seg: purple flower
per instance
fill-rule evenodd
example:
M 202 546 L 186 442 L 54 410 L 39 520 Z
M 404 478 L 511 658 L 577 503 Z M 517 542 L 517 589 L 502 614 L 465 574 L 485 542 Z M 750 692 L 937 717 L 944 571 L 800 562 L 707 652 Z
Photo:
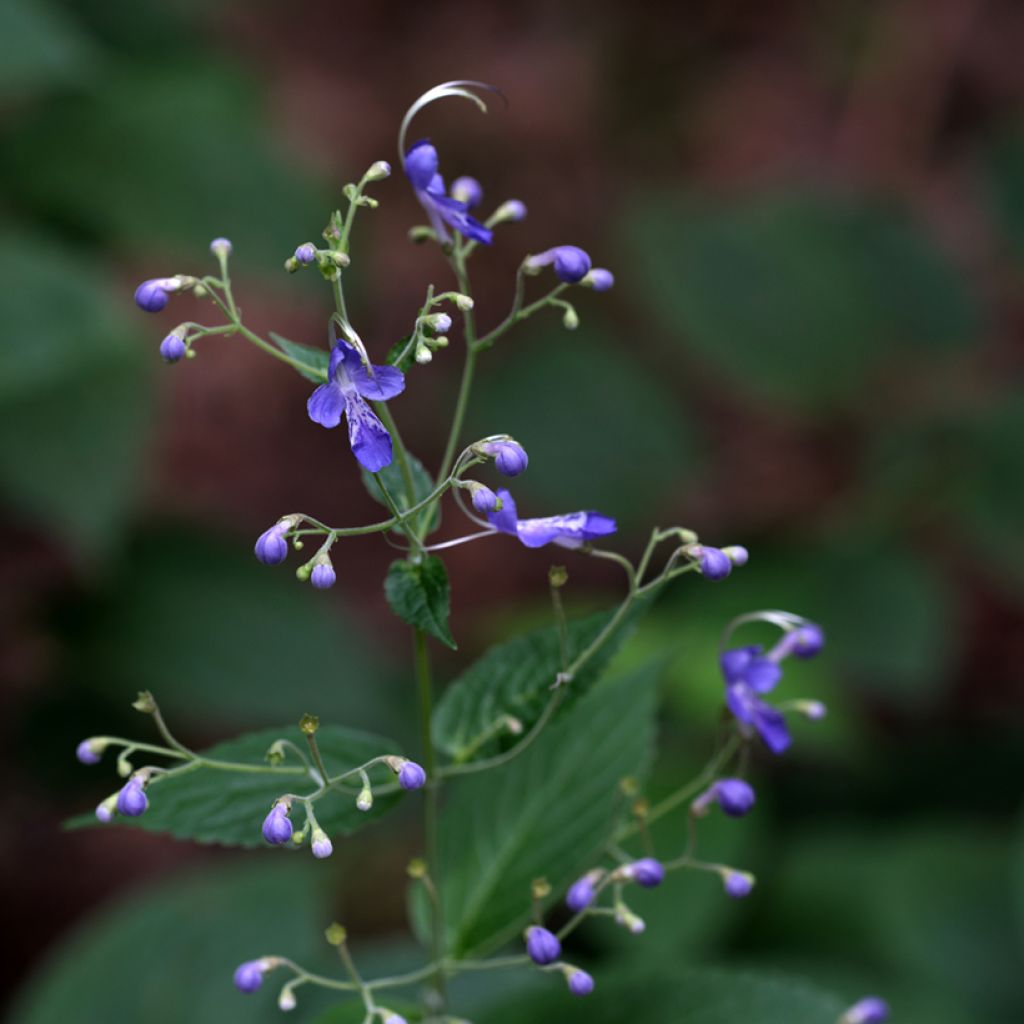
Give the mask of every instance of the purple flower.
M 294 257 L 297 262 L 304 265 L 310 265 L 316 258 L 316 250 L 314 244 L 306 242 L 297 247 L 294 253 Z
M 749 895 L 754 886 L 755 880 L 753 876 L 748 873 L 726 868 L 722 870 L 721 875 L 725 892 L 731 897 L 737 899 L 744 898 Z
M 91 739 L 87 739 L 80 742 L 76 749 L 76 757 L 82 764 L 92 765 L 97 763 L 101 760 L 102 746 L 97 749 L 98 745 L 96 741 Z
M 756 729 L 768 748 L 775 754 L 782 754 L 792 742 L 782 713 L 760 698 L 759 694 L 770 692 L 782 676 L 782 670 L 774 660 L 763 655 L 760 645 L 726 650 L 719 659 L 726 684 L 725 696 L 727 707 L 737 720 Z
M 890 1009 L 886 1001 L 878 997 L 866 997 L 849 1008 L 840 1019 L 840 1024 L 883 1024 L 889 1019 Z
M 530 519 L 518 519 L 515 501 L 505 488 L 497 492 L 503 507 L 497 512 L 488 513 L 487 518 L 497 530 L 517 537 L 527 547 L 536 548 L 552 543 L 571 549 L 579 548 L 584 544 L 615 532 L 617 528 L 615 520 L 596 511 L 584 511 L 563 515 Z
M 415 790 L 423 787 L 426 781 L 426 772 L 420 765 L 412 761 L 407 760 L 403 763 L 398 772 L 398 779 L 400 787 L 406 790 Z
M 732 545 L 722 549 L 723 553 L 727 555 L 733 566 L 745 566 L 749 560 L 749 552 L 745 547 L 738 545 Z
M 310 577 L 310 581 L 313 587 L 323 590 L 333 587 L 337 579 L 335 570 L 330 562 L 321 562 L 313 567 Z
M 445 184 L 438 170 L 439 163 L 436 148 L 427 140 L 420 140 L 412 145 L 405 155 L 404 169 L 439 241 L 447 244 L 452 240 L 447 228 L 451 228 L 466 237 L 485 244 L 491 244 L 492 232 L 468 213 L 468 204 L 446 194 Z
M 502 475 L 513 477 L 518 475 L 528 468 L 528 456 L 525 450 L 518 442 L 511 440 L 503 440 L 483 443 L 480 448 L 483 452 L 493 457 L 495 462 L 495 466 Z
M 285 536 L 291 524 L 287 521 L 281 521 L 262 533 L 255 544 L 255 554 L 258 560 L 266 565 L 278 565 L 286 559 L 288 552 L 288 543 Z
M 486 514 L 490 512 L 496 511 L 500 500 L 496 494 L 489 488 L 483 485 L 478 485 L 472 488 L 471 501 L 474 509 L 481 514 Z
M 591 260 L 589 255 L 578 246 L 564 245 L 551 248 L 542 253 L 527 257 L 524 267 L 529 273 L 536 273 L 542 268 L 553 264 L 555 275 L 562 283 L 573 284 L 580 282 L 591 270 Z
M 791 635 L 795 635 L 795 640 L 792 652 L 798 657 L 806 659 L 814 657 L 823 649 L 825 641 L 823 630 L 815 623 L 806 622 L 801 626 L 794 630 Z
M 596 889 L 589 874 L 580 878 L 570 886 L 566 896 L 566 906 L 574 913 L 580 913 L 591 905 L 596 897 Z
M 475 208 L 481 203 L 483 196 L 482 186 L 475 178 L 463 176 L 456 179 L 452 184 L 450 191 L 452 198 L 464 204 L 469 209 Z
M 654 858 L 642 858 L 627 866 L 625 870 L 627 876 L 641 886 L 647 888 L 654 888 L 661 884 L 664 879 L 665 873 L 663 865 Z
M 693 811 L 699 815 L 704 813 L 711 803 L 717 802 L 725 814 L 732 817 L 743 817 L 754 807 L 756 796 L 753 789 L 745 780 L 734 778 L 718 780 L 693 802 Z
M 526 943 L 527 953 L 534 963 L 543 966 L 554 962 L 561 956 L 561 944 L 557 937 L 550 931 L 540 926 L 531 926 L 526 931 Z
M 262 834 L 265 840 L 272 845 L 281 845 L 288 842 L 293 837 L 293 825 L 288 814 L 289 808 L 285 803 L 278 801 L 273 806 L 263 822 L 262 829 Z
M 727 554 L 719 548 L 701 545 L 693 549 L 693 553 L 698 557 L 700 571 L 705 578 L 715 581 L 721 580 L 729 576 L 732 570 L 732 562 Z
M 236 988 L 241 992 L 249 994 L 258 990 L 262 983 L 264 973 L 266 969 L 262 961 L 256 960 L 243 963 L 234 971 L 233 982 Z
M 589 287 L 596 292 L 604 292 L 611 289 L 614 284 L 614 276 L 611 271 L 604 268 L 593 268 L 581 282 L 584 286 Z
M 186 352 L 186 345 L 183 339 L 179 334 L 172 332 L 165 337 L 160 344 L 159 349 L 160 355 L 165 362 L 172 363 L 177 362 L 185 356 Z
M 590 974 L 578 968 L 572 968 L 567 972 L 566 977 L 567 983 L 569 990 L 573 995 L 582 997 L 591 994 L 594 989 L 594 980 Z
M 209 248 L 214 255 L 218 255 L 222 253 L 226 256 L 231 254 L 233 250 L 231 241 L 223 237 L 218 237 L 211 241 Z
M 181 284 L 176 278 L 158 278 L 145 281 L 137 287 L 134 296 L 136 304 L 143 310 L 149 312 L 158 312 L 165 308 L 169 300 L 169 293 L 180 290 Z
M 130 817 L 136 817 L 141 815 L 147 810 L 149 802 L 144 790 L 141 780 L 132 777 L 122 788 L 117 795 L 116 806 L 118 813 Z
M 374 474 L 392 463 L 392 441 L 387 431 L 366 400 L 385 401 L 401 393 L 406 385 L 404 375 L 394 367 L 384 366 L 366 367 L 353 347 L 339 338 L 331 355 L 329 366 L 328 382 L 316 388 L 306 404 L 310 419 L 327 428 L 338 427 L 343 414 L 347 417 L 350 443 L 357 460 Z
M 314 856 L 319 859 L 323 859 L 329 857 L 333 851 L 333 846 L 330 839 L 322 830 L 318 828 L 313 833 L 311 839 L 311 850 Z

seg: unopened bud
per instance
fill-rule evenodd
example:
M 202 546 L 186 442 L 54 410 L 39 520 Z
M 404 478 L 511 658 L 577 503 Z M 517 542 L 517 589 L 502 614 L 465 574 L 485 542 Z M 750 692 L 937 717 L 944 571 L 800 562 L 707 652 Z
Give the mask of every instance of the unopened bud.
M 364 176 L 367 181 L 379 181 L 388 178 L 391 174 L 391 165 L 386 161 L 380 160 L 373 163 Z
M 571 305 L 567 305 L 562 318 L 563 327 L 569 330 L 575 330 L 579 325 L 579 317 L 575 310 Z
M 458 292 L 455 296 L 454 300 L 457 307 L 460 311 L 465 312 L 472 310 L 475 304 L 473 298 L 467 295 Z
M 551 892 L 551 886 L 546 878 L 541 877 L 533 880 L 531 884 L 531 892 L 533 900 L 542 900 L 547 898 Z
M 356 805 L 359 810 L 365 812 L 370 810 L 373 805 L 373 796 L 371 788 L 365 785 L 358 795 L 356 801 Z
M 425 861 L 421 858 L 414 858 L 407 866 L 407 875 L 412 879 L 421 879 L 427 876 L 427 866 Z
M 568 581 L 568 574 L 566 566 L 551 566 L 549 569 L 549 583 L 551 587 L 558 588 L 565 586 Z
M 527 208 L 520 200 L 512 199 L 501 204 L 489 220 L 489 224 L 494 225 L 507 222 L 517 222 L 523 220 L 527 214 Z
M 301 731 L 308 736 L 313 736 L 319 727 L 319 720 L 317 716 L 306 713 L 301 718 L 298 724 Z
M 324 859 L 330 856 L 333 851 L 333 846 L 330 839 L 323 830 L 319 828 L 315 828 L 312 833 L 311 840 L 311 850 L 314 856 L 318 859 Z
M 132 707 L 139 712 L 147 714 L 153 714 L 157 709 L 155 700 L 149 691 L 140 691 L 136 700 L 132 703 Z
M 295 1009 L 297 1002 L 293 989 L 286 985 L 281 991 L 278 998 L 278 1008 L 286 1012 Z
M 333 946 L 340 946 L 347 940 L 347 930 L 340 924 L 336 922 L 330 925 L 325 931 L 325 937 L 328 943 Z

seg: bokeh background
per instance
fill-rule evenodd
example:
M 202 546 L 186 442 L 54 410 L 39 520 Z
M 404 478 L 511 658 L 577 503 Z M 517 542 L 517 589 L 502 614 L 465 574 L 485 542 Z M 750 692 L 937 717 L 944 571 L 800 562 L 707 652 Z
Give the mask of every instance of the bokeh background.
M 196 745 L 314 711 L 327 719 L 415 738 L 405 633 L 388 615 L 379 583 L 393 552 L 377 539 L 337 548 L 338 588 L 320 595 L 251 558 L 253 538 L 280 514 L 299 508 L 339 525 L 376 516 L 341 437 L 307 422 L 305 382 L 237 340 L 209 340 L 188 364 L 161 365 L 156 345 L 177 319 L 197 316 L 190 298 L 151 318 L 132 306 L 134 285 L 151 275 L 212 271 L 208 240 L 231 237 L 236 291 L 248 322 L 316 345 L 330 302 L 312 274 L 286 276 L 281 262 L 299 242 L 317 237 L 344 184 L 393 151 L 399 118 L 418 93 L 448 77 L 494 81 L 509 99 L 485 117 L 458 99 L 431 109 L 418 124 L 440 146 L 444 172 L 481 178 L 489 206 L 516 196 L 531 212 L 473 260 L 482 323 L 502 317 L 522 254 L 577 243 L 617 274 L 612 293 L 580 296 L 577 332 L 541 314 L 485 358 L 469 433 L 513 432 L 532 454 L 516 492 L 527 515 L 596 506 L 620 518 L 622 550 L 637 551 L 649 524 L 685 523 L 716 543 L 744 542 L 754 557 L 725 584 L 685 580 L 641 628 L 624 664 L 670 651 L 655 789 L 668 787 L 707 756 L 720 695 L 713 654 L 723 622 L 752 607 L 785 607 L 822 621 L 831 640 L 825 656 L 790 673 L 787 695 L 820 696 L 832 711 L 821 726 L 799 725 L 793 753 L 754 765 L 762 797 L 754 817 L 713 837 L 720 853 L 761 876 L 755 897 L 735 907 L 706 878 L 682 879 L 641 909 L 652 921 L 646 938 L 626 943 L 592 928 L 583 950 L 600 969 L 643 961 L 671 974 L 693 964 L 735 964 L 799 974 L 849 1000 L 874 989 L 892 998 L 900 1024 L 1012 1024 L 1023 1019 L 1024 833 L 1021 829 L 1024 631 L 1024 121 L 1024 8 L 1011 0 L 642 3 L 388 4 L 6 0 L 0 7 L 0 421 L 2 516 L 2 877 L 8 951 L 0 962 L 12 1022 L 276 1020 L 272 992 L 243 1002 L 227 981 L 235 962 L 271 949 L 316 962 L 328 921 L 347 921 L 368 963 L 416 959 L 404 929 L 404 863 L 418 846 L 415 818 L 402 815 L 339 849 L 334 872 L 301 858 L 228 852 L 127 831 L 62 832 L 60 823 L 114 788 L 109 766 L 85 771 L 71 755 L 83 735 L 145 729 L 127 706 L 139 688 L 153 689 L 183 737 Z M 427 283 L 450 280 L 440 255 L 405 238 L 420 212 L 399 174 L 375 190 L 383 205 L 358 217 L 349 289 L 356 326 L 379 356 L 407 330 Z M 496 637 L 546 618 L 546 555 L 491 541 L 450 553 L 458 654 L 438 654 L 440 676 L 450 679 Z M 393 407 L 408 443 L 430 466 L 440 458 L 459 363 L 454 340 Z M 572 607 L 608 606 L 621 585 L 614 569 L 570 562 Z M 486 986 L 465 993 L 465 1011 L 483 1022 L 500 1016 Z M 310 996 L 295 1015 L 312 1021 L 325 1003 Z

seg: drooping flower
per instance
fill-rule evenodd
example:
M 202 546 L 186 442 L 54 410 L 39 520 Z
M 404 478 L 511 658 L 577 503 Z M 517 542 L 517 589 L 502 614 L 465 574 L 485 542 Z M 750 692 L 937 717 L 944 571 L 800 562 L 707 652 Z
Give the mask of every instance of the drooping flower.
M 333 587 L 337 580 L 336 572 L 333 566 L 328 560 L 324 562 L 318 562 L 313 568 L 310 575 L 310 582 L 314 588 L 323 590 Z
M 529 273 L 535 274 L 545 267 L 552 265 L 556 276 L 561 283 L 572 284 L 581 282 L 591 270 L 592 262 L 589 254 L 579 247 L 570 245 L 563 245 L 554 247 L 541 253 L 527 257 L 522 267 Z
M 311 839 L 311 850 L 314 856 L 318 859 L 323 859 L 329 857 L 333 851 L 333 846 L 330 839 L 322 829 L 317 828 L 313 832 Z
M 494 458 L 495 466 L 501 474 L 510 477 L 517 476 L 526 470 L 529 462 L 528 456 L 522 445 L 511 439 L 485 442 L 478 447 L 485 454 Z
M 576 549 L 589 542 L 616 532 L 617 525 L 614 519 L 595 511 L 583 511 L 562 515 L 529 519 L 519 519 L 515 502 L 508 490 L 502 489 L 496 493 L 502 502 L 502 509 L 488 514 L 487 519 L 498 531 L 515 536 L 528 548 L 537 548 L 552 542 L 565 548 Z
M 573 995 L 582 997 L 591 994 L 595 988 L 593 976 L 579 968 L 569 968 L 566 973 L 566 978 L 568 989 Z
M 528 955 L 534 963 L 542 966 L 552 963 L 558 959 L 561 954 L 561 945 L 559 939 L 550 931 L 540 926 L 531 926 L 526 931 L 526 946 Z
M 753 889 L 755 882 L 754 876 L 749 873 L 728 868 L 724 868 L 721 873 L 724 890 L 729 896 L 735 899 L 742 899 L 749 895 Z
M 412 761 L 406 760 L 399 769 L 398 774 L 399 785 L 406 790 L 414 790 L 424 787 L 427 778 L 425 770 L 418 764 Z
M 76 749 L 76 757 L 82 764 L 92 765 L 100 762 L 102 753 L 106 746 L 106 742 L 93 738 L 83 740 L 79 743 Z
M 186 355 L 187 348 L 184 340 L 177 331 L 173 331 L 166 336 L 161 342 L 159 348 L 159 353 L 161 357 L 165 362 L 172 363 L 179 361 Z
M 289 816 L 289 806 L 283 801 L 277 801 L 264 820 L 262 827 L 262 834 L 265 840 L 272 845 L 281 845 L 288 842 L 293 837 L 293 825 Z
M 752 809 L 756 800 L 756 795 L 753 789 L 746 781 L 736 778 L 719 779 L 693 802 L 692 809 L 697 816 L 705 814 L 712 803 L 718 803 L 726 815 L 733 817 L 742 817 Z
M 286 517 L 261 534 L 254 547 L 255 555 L 260 562 L 266 565 L 278 565 L 286 559 L 288 552 L 288 545 L 286 534 L 293 524 Z
M 665 876 L 664 866 L 657 860 L 653 858 L 642 858 L 626 866 L 623 870 L 625 876 L 634 881 L 639 885 L 646 888 L 654 888 L 661 884 Z
M 715 581 L 722 580 L 729 576 L 732 570 L 733 564 L 728 555 L 721 549 L 705 545 L 701 545 L 692 549 L 693 554 L 697 557 L 701 573 L 705 578 Z
M 261 959 L 241 963 L 235 971 L 233 977 L 233 983 L 240 992 L 250 994 L 256 991 L 261 987 L 264 974 L 267 968 Z
M 178 291 L 182 288 L 182 282 L 177 278 L 158 278 L 145 281 L 137 287 L 134 296 L 135 301 L 139 308 L 148 312 L 159 312 L 168 304 L 170 293 Z
M 596 897 L 595 879 L 593 873 L 591 872 L 579 879 L 570 886 L 566 896 L 566 906 L 574 913 L 579 913 L 588 908 L 594 901 Z
M 370 472 L 378 472 L 392 462 L 392 439 L 366 400 L 385 401 L 401 393 L 406 385 L 402 372 L 392 366 L 365 366 L 355 348 L 339 338 L 331 355 L 328 374 L 328 382 L 317 387 L 306 404 L 310 419 L 327 428 L 338 427 L 343 414 L 347 417 L 350 444 L 358 461 Z
M 471 490 L 471 502 L 474 508 L 478 513 L 486 515 L 486 514 L 497 510 L 500 502 L 498 496 L 489 488 L 481 484 L 476 484 Z
M 141 779 L 133 777 L 124 785 L 117 795 L 116 806 L 118 813 L 130 817 L 136 817 L 142 815 L 148 808 L 149 802 L 143 787 Z
M 889 1018 L 890 1010 L 886 1001 L 878 997 L 869 996 L 859 1001 L 847 1010 L 840 1019 L 839 1024 L 884 1024 Z
M 404 160 L 404 169 L 439 241 L 446 243 L 451 241 L 449 227 L 466 237 L 485 244 L 490 244 L 493 236 L 491 231 L 470 214 L 467 203 L 447 194 L 443 178 L 438 172 L 439 162 L 436 148 L 427 140 L 420 140 L 412 145 L 406 153 Z

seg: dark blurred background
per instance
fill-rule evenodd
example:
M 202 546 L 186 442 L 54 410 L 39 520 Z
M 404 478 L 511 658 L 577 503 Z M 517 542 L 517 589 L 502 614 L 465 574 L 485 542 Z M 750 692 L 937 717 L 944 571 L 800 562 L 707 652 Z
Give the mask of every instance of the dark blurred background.
M 799 725 L 792 755 L 756 764 L 762 799 L 754 818 L 721 834 L 722 855 L 759 873 L 761 886 L 743 907 L 729 905 L 706 879 L 683 879 L 644 911 L 653 921 L 643 946 L 594 933 L 590 953 L 685 964 L 720 961 L 797 972 L 852 999 L 872 989 L 892 997 L 900 1024 L 1009 1024 L 1023 1020 L 1024 832 L 1020 815 L 1024 637 L 1024 298 L 1024 6 L 1010 0 L 492 4 L 385 4 L 6 0 L 0 7 L 0 318 L 0 489 L 2 493 L 3 901 L 11 947 L 1 962 L 14 1022 L 276 1020 L 272 993 L 241 1003 L 226 980 L 238 960 L 270 949 L 312 959 L 324 924 L 341 915 L 384 963 L 405 957 L 403 863 L 418 845 L 415 819 L 400 817 L 339 850 L 340 869 L 194 846 L 129 831 L 61 832 L 61 822 L 115 788 L 109 766 L 86 771 L 71 756 L 77 740 L 94 732 L 144 732 L 127 705 L 139 688 L 153 689 L 182 736 L 196 745 L 310 712 L 416 741 L 405 631 L 389 617 L 379 583 L 393 552 L 377 538 L 336 548 L 339 586 L 323 596 L 251 558 L 254 537 L 284 512 L 301 509 L 339 526 L 377 517 L 342 438 L 306 420 L 307 383 L 238 340 L 208 339 L 190 363 L 161 365 L 156 345 L 179 319 L 210 317 L 187 297 L 153 318 L 133 307 L 134 285 L 152 275 L 213 272 L 209 239 L 231 237 L 236 294 L 250 325 L 319 345 L 330 299 L 312 273 L 287 277 L 281 263 L 300 241 L 316 240 L 345 183 L 393 150 L 407 104 L 437 81 L 463 76 L 496 83 L 509 99 L 485 117 L 459 99 L 433 107 L 416 124 L 439 145 L 445 175 L 472 174 L 484 183 L 486 208 L 519 197 L 530 214 L 473 259 L 480 321 L 503 317 L 521 256 L 560 243 L 580 244 L 617 275 L 612 293 L 579 295 L 577 332 L 541 314 L 486 356 L 467 435 L 509 431 L 528 447 L 532 465 L 516 488 L 524 515 L 597 507 L 620 518 L 622 550 L 637 552 L 650 524 L 686 523 L 712 542 L 747 544 L 752 562 L 722 585 L 686 579 L 645 624 L 625 660 L 641 661 L 671 646 L 657 787 L 667 787 L 706 758 L 721 692 L 713 657 L 719 629 L 734 613 L 783 606 L 823 622 L 831 643 L 819 662 L 793 669 L 786 694 L 824 698 L 832 713 L 821 726 Z M 404 237 L 422 215 L 399 173 L 357 219 L 349 291 L 354 322 L 377 357 L 408 330 L 427 283 L 451 281 L 442 257 Z M 437 657 L 447 679 L 500 635 L 546 618 L 546 555 L 491 541 L 450 553 L 458 652 Z M 458 374 L 460 337 L 392 405 L 407 443 L 429 466 L 438 463 Z M 614 571 L 570 562 L 573 607 L 610 605 L 622 583 Z

